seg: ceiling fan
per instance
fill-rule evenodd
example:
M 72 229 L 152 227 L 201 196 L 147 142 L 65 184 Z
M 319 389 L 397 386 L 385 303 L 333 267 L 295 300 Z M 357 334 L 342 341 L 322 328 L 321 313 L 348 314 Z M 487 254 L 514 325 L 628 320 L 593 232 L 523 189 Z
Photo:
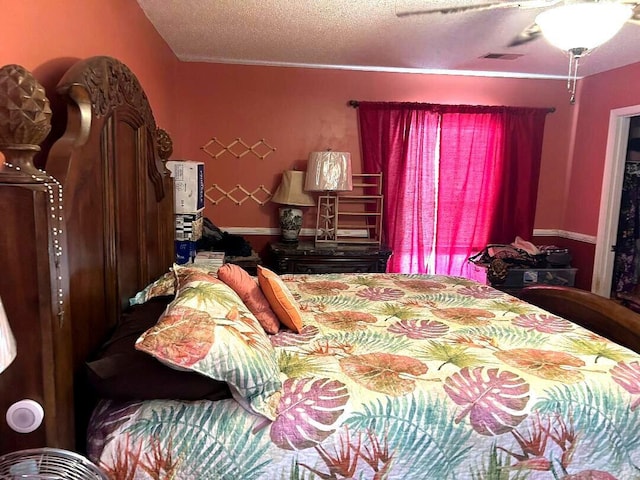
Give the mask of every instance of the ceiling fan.
M 396 12 L 397 17 L 405 17 L 432 14 L 451 14 L 478 11 L 515 8 L 520 9 L 542 9 L 533 23 L 527 26 L 512 39 L 507 46 L 512 47 L 524 44 L 543 36 L 550 43 L 569 54 L 568 90 L 571 92 L 570 103 L 574 104 L 579 60 L 596 48 L 614 37 L 625 23 L 629 22 L 640 25 L 640 0 L 536 0 L 504 1 L 496 0 L 483 3 L 467 4 Z
M 517 8 L 518 9 L 545 9 L 551 7 L 558 7 L 566 5 L 570 5 L 594 3 L 614 3 L 629 6 L 633 10 L 628 22 L 640 25 L 640 1 L 626 0 L 605 0 L 601 2 L 597 0 L 535 0 L 503 1 L 498 0 L 494 1 L 481 3 L 472 3 L 464 5 L 445 6 L 440 8 L 430 8 L 402 11 L 397 11 L 395 16 L 402 17 L 406 17 L 433 14 L 453 14 L 474 11 L 480 11 Z M 536 39 L 543 35 L 542 29 L 537 21 L 527 26 L 515 37 L 511 41 L 507 46 L 511 47 L 518 46 Z

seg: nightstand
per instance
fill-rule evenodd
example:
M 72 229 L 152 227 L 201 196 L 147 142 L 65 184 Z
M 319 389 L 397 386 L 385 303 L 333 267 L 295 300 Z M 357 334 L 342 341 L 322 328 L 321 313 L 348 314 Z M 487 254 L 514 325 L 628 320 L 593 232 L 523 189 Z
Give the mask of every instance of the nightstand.
M 340 245 L 334 246 L 316 245 L 312 242 L 286 243 L 279 242 L 269 244 L 270 264 L 274 271 L 279 274 L 290 273 L 320 274 L 327 273 L 385 273 L 387 261 L 392 252 L 387 246 L 377 245 Z

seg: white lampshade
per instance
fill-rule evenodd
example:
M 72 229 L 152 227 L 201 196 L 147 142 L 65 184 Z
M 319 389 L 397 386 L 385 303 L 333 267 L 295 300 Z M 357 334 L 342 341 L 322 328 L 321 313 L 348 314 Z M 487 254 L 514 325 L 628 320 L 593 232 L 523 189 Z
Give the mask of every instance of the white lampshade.
M 313 197 L 306 193 L 303 189 L 305 178 L 305 172 L 301 171 L 294 171 L 293 170 L 283 172 L 281 182 L 271 199 L 272 202 L 288 205 L 297 206 L 311 206 L 315 205 L 315 201 Z
M 601 45 L 613 37 L 631 16 L 633 12 L 631 6 L 614 2 L 602 1 L 596 2 L 568 4 L 547 10 L 539 14 L 536 18 L 536 22 L 540 27 L 545 38 L 553 45 L 565 51 L 569 51 L 573 49 L 592 49 Z
M 353 189 L 352 180 L 352 174 L 350 154 L 346 152 L 337 152 L 328 150 L 320 152 L 311 152 L 309 157 L 306 176 L 305 186 L 305 190 L 310 191 L 348 191 Z
M 0 373 L 4 371 L 12 362 L 16 356 L 16 342 L 10 327 L 1 299 L 0 300 Z

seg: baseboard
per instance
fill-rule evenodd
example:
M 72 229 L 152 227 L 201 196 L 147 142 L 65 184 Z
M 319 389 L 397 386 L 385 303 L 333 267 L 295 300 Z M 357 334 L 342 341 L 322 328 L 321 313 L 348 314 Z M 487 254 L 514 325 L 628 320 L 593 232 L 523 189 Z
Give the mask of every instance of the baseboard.
M 596 236 L 588 235 L 579 233 L 556 229 L 534 229 L 533 236 L 547 236 L 564 238 L 590 244 L 596 244 Z
M 596 236 L 589 235 L 557 229 L 534 229 L 533 236 L 550 237 L 558 237 L 563 238 L 596 245 Z M 280 233 L 280 228 L 254 227 L 221 227 L 222 230 L 231 234 L 244 235 L 278 236 Z M 303 228 L 299 235 L 303 237 L 313 237 L 315 234 L 315 229 L 309 228 Z M 346 231 L 342 235 L 357 236 L 361 232 Z M 363 236 L 366 234 L 362 231 Z
M 254 227 L 220 227 L 220 229 L 231 234 L 242 235 L 280 236 L 280 228 Z M 339 229 L 338 231 L 339 235 L 351 237 L 366 237 L 367 233 L 366 230 L 345 230 Z M 314 237 L 316 232 L 314 228 L 303 228 L 300 233 L 300 237 Z

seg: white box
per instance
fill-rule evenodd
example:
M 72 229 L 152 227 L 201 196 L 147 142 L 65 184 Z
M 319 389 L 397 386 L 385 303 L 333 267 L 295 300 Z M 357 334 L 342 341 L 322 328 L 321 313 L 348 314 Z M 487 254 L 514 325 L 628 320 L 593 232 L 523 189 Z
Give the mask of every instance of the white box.
M 174 232 L 176 241 L 196 241 L 202 238 L 203 230 L 203 212 L 201 209 L 199 212 L 180 214 L 176 214 L 174 221 Z
M 197 212 L 204 208 L 204 162 L 173 160 L 166 162 L 167 167 L 171 172 L 174 183 L 174 213 L 179 214 Z

